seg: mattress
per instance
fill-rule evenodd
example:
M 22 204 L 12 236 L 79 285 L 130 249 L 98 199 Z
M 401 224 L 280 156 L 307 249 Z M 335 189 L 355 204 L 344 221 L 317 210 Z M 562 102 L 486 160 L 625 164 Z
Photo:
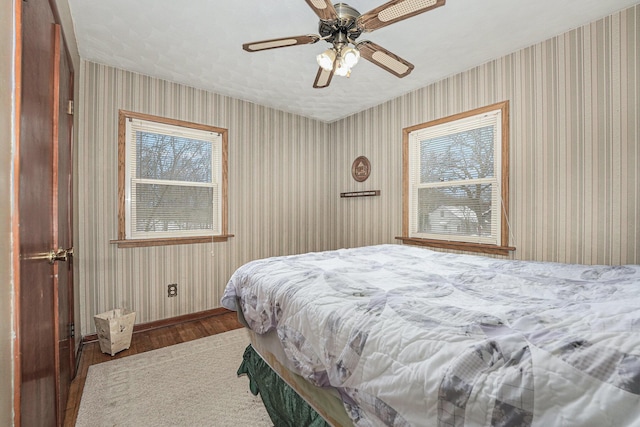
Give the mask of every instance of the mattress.
M 275 331 L 282 346 L 286 366 L 314 386 L 334 389 L 355 426 L 488 426 L 499 425 L 524 426 L 640 426 L 640 266 L 594 266 L 503 260 L 467 255 L 447 254 L 405 245 L 380 245 L 376 246 L 262 259 L 245 264 L 232 275 L 221 300 L 224 307 L 241 311 L 249 327 L 258 335 Z

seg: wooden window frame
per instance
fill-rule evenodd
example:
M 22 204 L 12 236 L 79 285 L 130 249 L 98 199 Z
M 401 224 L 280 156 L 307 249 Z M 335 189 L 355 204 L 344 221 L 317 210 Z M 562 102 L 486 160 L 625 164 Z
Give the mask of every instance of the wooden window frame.
M 509 100 L 498 103 L 409 127 L 403 129 L 403 216 L 402 235 L 395 238 L 407 244 L 454 250 L 484 253 L 498 255 L 507 255 L 516 248 L 509 245 L 509 225 L 508 221 L 509 209 Z M 502 167 L 500 173 L 501 199 L 500 222 L 500 241 L 498 245 L 490 244 L 463 242 L 440 239 L 430 239 L 410 237 L 410 177 L 409 173 L 410 165 L 410 134 L 415 131 L 485 113 L 496 110 L 501 110 L 501 161 Z
M 119 110 L 118 125 L 118 238 L 110 242 L 123 248 L 158 246 L 216 242 L 223 242 L 234 236 L 228 233 L 228 129 L 221 128 L 190 122 L 123 110 Z M 222 153 L 221 166 L 222 170 L 221 195 L 221 233 L 214 235 L 151 238 L 147 239 L 131 239 L 126 236 L 126 143 L 126 122 L 129 118 L 142 120 L 212 132 L 220 134 L 222 142 Z

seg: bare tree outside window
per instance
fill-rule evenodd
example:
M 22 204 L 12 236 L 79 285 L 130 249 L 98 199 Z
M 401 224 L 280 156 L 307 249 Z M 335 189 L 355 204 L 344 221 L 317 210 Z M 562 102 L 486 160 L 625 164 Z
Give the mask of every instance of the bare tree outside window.
M 420 141 L 420 183 L 451 183 L 451 185 L 441 187 L 420 189 L 418 195 L 419 203 L 420 231 L 427 233 L 462 234 L 490 236 L 491 231 L 492 185 L 479 182 L 468 185 L 462 183 L 469 180 L 481 180 L 487 178 L 494 179 L 494 130 L 492 126 L 486 126 L 435 138 Z M 436 214 L 440 219 L 432 219 Z
M 136 229 L 144 232 L 191 230 L 212 230 L 214 221 L 213 199 L 214 189 L 208 188 L 162 184 L 136 184 L 137 201 L 136 206 Z M 196 183 L 210 183 L 212 179 L 212 146 L 211 142 L 169 135 L 145 132 L 136 132 L 137 148 L 136 177 L 142 179 Z M 180 218 L 176 218 L 172 213 L 177 205 L 185 208 Z

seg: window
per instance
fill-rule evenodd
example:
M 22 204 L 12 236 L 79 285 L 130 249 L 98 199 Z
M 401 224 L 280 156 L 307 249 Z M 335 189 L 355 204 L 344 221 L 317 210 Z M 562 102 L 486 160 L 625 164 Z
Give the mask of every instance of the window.
M 507 215 L 508 211 L 508 102 L 503 102 L 442 119 L 403 129 L 403 169 L 404 178 L 403 201 L 403 235 L 401 239 L 409 243 L 446 248 L 504 254 L 515 248 L 508 247 Z
M 219 128 L 136 113 L 120 111 L 119 120 L 119 231 L 118 246 L 141 246 L 227 240 L 226 200 L 227 194 L 227 130 Z

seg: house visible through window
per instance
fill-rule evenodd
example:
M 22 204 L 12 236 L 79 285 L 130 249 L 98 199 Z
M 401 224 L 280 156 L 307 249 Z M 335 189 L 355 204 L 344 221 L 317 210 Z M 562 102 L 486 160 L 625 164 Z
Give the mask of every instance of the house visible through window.
M 470 250 L 488 246 L 508 247 L 508 234 L 506 218 L 508 206 L 508 103 L 504 102 L 409 128 L 404 130 L 404 198 L 403 239 L 414 243 Z
M 226 235 L 226 130 L 208 126 L 120 111 L 120 184 L 119 188 L 120 208 L 119 240 L 207 238 Z

